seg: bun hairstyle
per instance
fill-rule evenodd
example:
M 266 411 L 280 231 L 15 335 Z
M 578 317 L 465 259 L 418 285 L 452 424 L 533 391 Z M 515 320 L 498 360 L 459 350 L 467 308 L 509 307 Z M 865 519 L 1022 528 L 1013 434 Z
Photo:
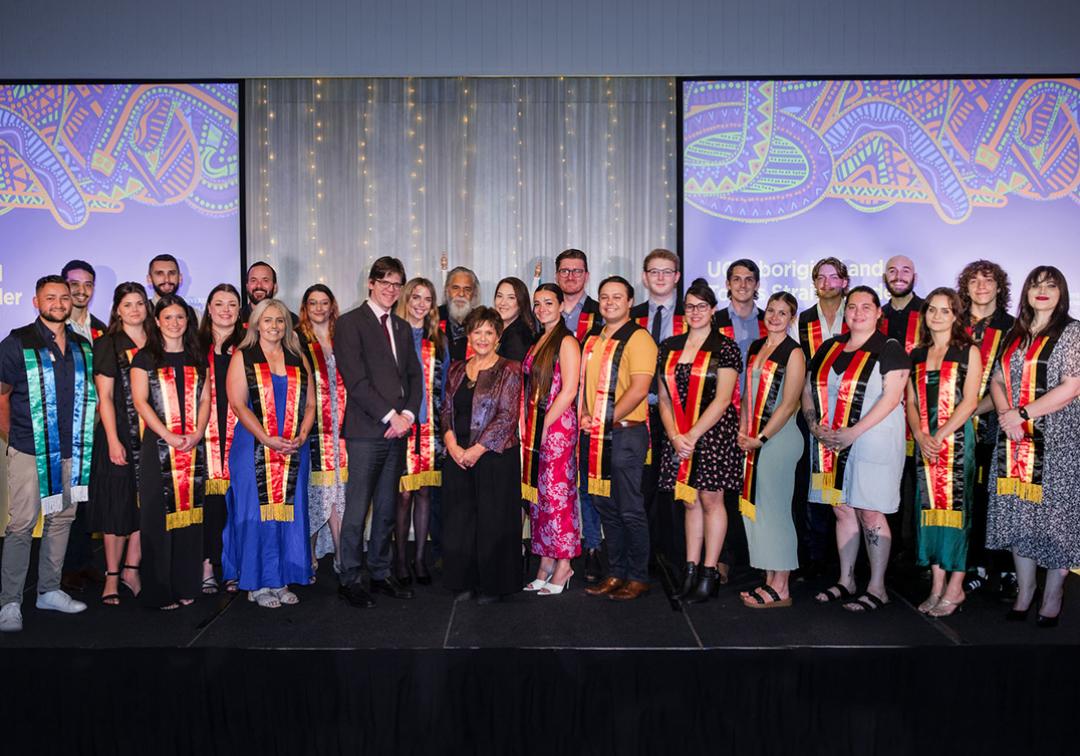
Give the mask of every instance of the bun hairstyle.
M 700 277 L 693 280 L 685 292 L 684 296 L 693 296 L 709 304 L 711 308 L 716 308 L 718 301 L 715 292 L 705 279 Z

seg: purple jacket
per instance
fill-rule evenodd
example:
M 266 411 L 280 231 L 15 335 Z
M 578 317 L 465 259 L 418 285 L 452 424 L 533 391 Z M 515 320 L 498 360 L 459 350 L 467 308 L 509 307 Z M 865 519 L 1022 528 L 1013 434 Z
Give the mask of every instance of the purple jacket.
M 470 439 L 457 438 L 458 444 L 466 448 L 479 443 L 491 451 L 500 453 L 518 444 L 518 424 L 521 394 L 521 363 L 500 357 L 491 369 L 480 372 L 475 386 L 472 407 Z M 466 378 L 466 361 L 454 361 L 450 367 L 440 417 L 442 433 L 454 428 L 454 398 L 458 389 Z

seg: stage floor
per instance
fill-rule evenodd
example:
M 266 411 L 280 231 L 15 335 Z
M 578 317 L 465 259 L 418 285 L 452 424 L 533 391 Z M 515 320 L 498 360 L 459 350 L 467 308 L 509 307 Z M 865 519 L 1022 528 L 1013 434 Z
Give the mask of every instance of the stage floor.
M 431 587 L 414 586 L 417 598 L 401 601 L 378 595 L 376 608 L 360 610 L 339 600 L 329 558 L 323 560 L 316 585 L 295 588 L 301 604 L 268 610 L 247 601 L 245 592 L 201 598 L 193 606 L 169 612 L 144 609 L 125 591 L 120 607 L 106 607 L 99 602 L 100 585 L 74 595 L 89 604 L 86 612 L 73 616 L 36 610 L 34 602 L 36 551 L 23 604 L 24 632 L 0 635 L 0 647 L 96 649 L 138 647 L 173 648 L 326 649 L 474 649 L 479 648 L 673 650 L 800 648 L 872 648 L 1071 644 L 1080 643 L 1080 576 L 1069 576 L 1060 627 L 1051 630 L 1036 628 L 1033 614 L 1027 623 L 1004 622 L 1007 605 L 975 593 L 953 617 L 937 620 L 922 616 L 913 608 L 926 596 L 926 585 L 917 574 L 889 581 L 891 604 L 873 613 L 854 614 L 837 604 L 819 605 L 812 596 L 831 582 L 830 578 L 792 583 L 793 607 L 757 611 L 743 606 L 737 593 L 758 583 L 757 572 L 739 569 L 714 601 L 684 608 L 666 597 L 660 577 L 647 597 L 623 603 L 585 595 L 583 580 L 575 578 L 568 593 L 548 598 L 522 592 L 493 605 L 479 606 L 473 601 L 458 601 L 440 585 L 438 572 Z

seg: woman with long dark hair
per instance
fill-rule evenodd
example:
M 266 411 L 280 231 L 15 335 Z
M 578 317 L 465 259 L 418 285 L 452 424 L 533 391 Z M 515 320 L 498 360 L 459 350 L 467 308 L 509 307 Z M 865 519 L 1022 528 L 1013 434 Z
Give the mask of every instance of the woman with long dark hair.
M 961 318 L 961 298 L 955 290 L 940 286 L 928 294 L 921 307 L 920 317 L 922 325 L 917 345 L 910 355 L 912 366 L 906 393 L 907 421 L 920 452 L 917 462 L 918 560 L 920 566 L 931 566 L 932 583 L 929 597 L 918 606 L 919 611 L 936 618 L 953 614 L 965 598 L 963 589 L 974 486 L 974 429 L 971 418 L 978 405 L 982 368 L 979 350 L 972 342 Z
M 89 527 L 92 532 L 102 532 L 107 573 L 101 601 L 108 606 L 121 603 L 118 589 L 121 582 L 137 595 L 139 591 L 139 567 L 141 555 L 137 493 L 137 473 L 141 443 L 139 436 L 140 422 L 132 400 L 131 379 L 132 358 L 145 346 L 150 330 L 149 308 L 144 285 L 136 282 L 126 282 L 116 286 L 107 331 L 94 344 L 94 380 L 97 391 L 100 421 L 95 431 L 89 501 Z
M 556 284 L 539 285 L 533 297 L 533 312 L 544 330 L 542 336 L 529 350 L 522 367 L 524 385 L 519 430 L 522 443 L 522 498 L 530 502 L 531 550 L 542 558 L 536 578 L 525 586 L 525 591 L 535 591 L 542 595 L 557 595 L 567 588 L 572 574 L 570 560 L 581 554 L 580 527 L 577 508 L 577 398 L 580 373 L 580 345 L 564 323 L 561 311 L 564 295 Z
M 1000 364 L 993 376 L 990 391 L 998 413 L 1000 428 L 997 450 L 991 466 L 991 490 L 988 513 L 987 548 L 1011 550 L 1018 578 L 1018 594 L 1008 619 L 1025 621 L 1035 597 L 1037 566 L 1046 567 L 1046 579 L 1037 623 L 1042 627 L 1056 627 L 1062 606 L 1064 582 L 1069 569 L 1080 563 L 1080 455 L 1076 454 L 1080 439 L 1080 324 L 1069 316 L 1069 289 L 1063 273 L 1053 266 L 1038 266 L 1029 273 L 1021 289 L 1018 318 L 1007 338 Z
M 515 277 L 508 277 L 501 280 L 496 287 L 493 306 L 503 319 L 503 329 L 499 341 L 497 352 L 500 357 L 520 362 L 524 359 L 535 338 L 536 325 L 529 305 L 530 301 L 528 289 L 524 282 Z
M 228 456 L 234 433 L 237 419 L 228 402 L 227 391 L 227 372 L 232 353 L 244 337 L 244 328 L 240 321 L 241 297 L 235 286 L 222 282 L 211 290 L 199 329 L 200 345 L 207 357 L 207 389 L 210 393 L 211 411 L 205 438 L 207 461 L 206 494 L 204 505 L 203 544 L 204 554 L 202 592 L 206 594 L 218 593 L 218 585 L 215 570 L 221 571 L 222 535 L 227 520 L 225 498 L 229 483 Z M 226 590 L 235 591 L 235 585 L 226 582 Z
M 191 604 L 201 592 L 202 530 L 206 459 L 202 440 L 210 414 L 210 395 L 205 389 L 206 362 L 188 304 L 179 296 L 168 294 L 160 297 L 154 308 L 155 327 L 149 333 L 145 345 L 132 360 L 131 380 L 133 405 L 144 424 L 139 459 L 138 487 L 142 554 L 140 598 L 146 605 L 168 610 Z
M 334 334 L 339 311 L 337 300 L 330 288 L 323 284 L 309 286 L 302 296 L 298 332 L 312 368 L 315 397 L 315 424 L 310 438 L 311 470 L 308 488 L 309 531 L 312 539 L 313 571 L 317 571 L 317 561 L 330 552 L 337 555 L 340 536 L 341 518 L 344 512 L 347 459 L 344 440 L 340 435 L 347 397 L 344 383 L 337 369 L 337 361 L 334 351 Z

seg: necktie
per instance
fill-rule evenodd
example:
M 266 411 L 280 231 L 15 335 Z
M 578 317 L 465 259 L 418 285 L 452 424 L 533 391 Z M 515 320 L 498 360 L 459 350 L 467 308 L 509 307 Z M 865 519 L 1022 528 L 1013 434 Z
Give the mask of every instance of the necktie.
M 390 332 L 387 328 L 388 314 L 382 314 L 380 317 L 380 323 L 392 355 L 394 351 Z
M 662 339 L 663 317 L 664 305 L 659 305 L 656 309 L 651 328 L 651 334 L 655 343 L 659 345 Z M 656 401 L 652 398 L 657 396 L 658 390 L 658 379 L 655 373 L 650 388 L 650 401 Z

